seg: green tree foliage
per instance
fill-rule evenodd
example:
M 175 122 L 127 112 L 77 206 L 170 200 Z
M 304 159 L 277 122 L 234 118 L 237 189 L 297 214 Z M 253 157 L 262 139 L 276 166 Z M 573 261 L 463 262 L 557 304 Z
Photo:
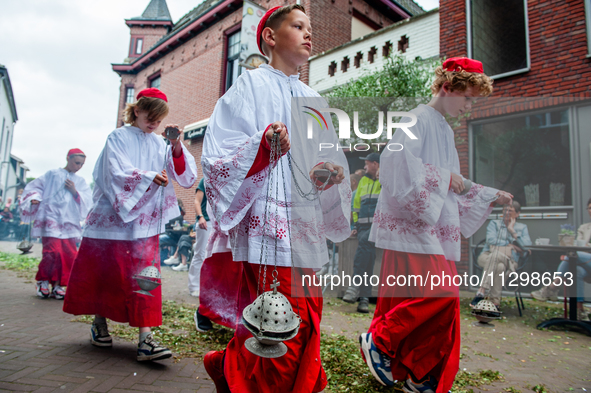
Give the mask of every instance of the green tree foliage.
M 364 73 L 359 79 L 351 81 L 328 92 L 325 96 L 331 108 L 337 108 L 347 112 L 354 128 L 354 112 L 358 112 L 358 130 L 364 134 L 376 134 L 378 122 L 378 112 L 384 112 L 384 131 L 386 127 L 386 113 L 390 111 L 405 112 L 410 110 L 422 103 L 427 103 L 431 97 L 430 87 L 433 79 L 433 71 L 440 63 L 440 59 L 420 60 L 407 60 L 398 53 L 385 59 L 383 68 L 377 71 Z M 352 133 L 352 143 L 369 142 L 366 138 L 362 139 Z M 383 132 L 381 137 L 370 141 L 375 143 L 386 142 L 386 132 Z M 337 118 L 333 116 L 333 124 L 338 124 Z

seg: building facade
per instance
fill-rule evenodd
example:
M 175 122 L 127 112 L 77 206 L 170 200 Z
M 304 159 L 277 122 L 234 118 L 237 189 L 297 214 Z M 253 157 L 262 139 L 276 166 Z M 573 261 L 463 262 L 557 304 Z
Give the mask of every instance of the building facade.
M 1 124 L 0 139 L 0 186 L 1 196 L 4 201 L 9 197 L 15 200 L 19 188 L 24 188 L 26 181 L 26 176 L 28 169 L 22 160 L 16 157 L 11 155 L 12 144 L 14 135 L 14 128 L 18 118 L 14 96 L 8 70 L 2 65 L 0 65 L 0 120 Z
M 495 80 L 493 98 L 476 102 L 468 122 L 464 120 L 456 131 L 461 141 L 458 145 L 463 175 L 481 183 L 511 192 L 522 205 L 521 221 L 527 224 L 532 238 L 549 238 L 552 244 L 557 244 L 560 225 L 571 224 L 576 227 L 589 220 L 585 205 L 591 196 L 591 39 L 591 1 L 525 0 L 498 1 L 478 0 L 440 0 L 440 52 L 443 57 L 468 56 L 482 61 L 485 72 Z M 555 255 L 549 256 L 534 252 L 531 263 L 551 271 L 558 262 Z M 469 247 L 463 249 L 461 270 L 469 270 Z M 484 227 L 471 240 L 473 246 L 485 237 Z M 496 209 L 491 218 L 500 218 L 500 209 Z
M 127 102 L 133 102 L 138 91 L 147 87 L 159 87 L 168 95 L 170 107 L 170 113 L 165 122 L 178 124 L 184 128 L 184 142 L 199 164 L 201 155 L 203 137 L 210 116 L 216 103 L 243 70 L 237 62 L 241 48 L 241 27 L 243 16 L 243 0 L 206 0 L 174 24 L 164 0 L 151 0 L 143 15 L 125 21 L 130 29 L 129 53 L 123 63 L 112 65 L 113 70 L 121 76 L 120 97 L 116 122 L 117 127 L 123 125 L 123 111 Z M 313 26 L 313 56 L 346 43 L 359 36 L 388 26 L 424 11 L 411 0 L 300 0 L 305 8 Z M 192 220 L 194 216 L 194 190 L 177 189 L 177 194 L 183 201 L 188 213 L 186 217 Z M 262 0 L 253 2 L 264 10 L 278 5 L 295 4 L 296 0 Z M 309 83 L 309 67 L 307 63 L 300 69 L 300 77 L 305 83 Z

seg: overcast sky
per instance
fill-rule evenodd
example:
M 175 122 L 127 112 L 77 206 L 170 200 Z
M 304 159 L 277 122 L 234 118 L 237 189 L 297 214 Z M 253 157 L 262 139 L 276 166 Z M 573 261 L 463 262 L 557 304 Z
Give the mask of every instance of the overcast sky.
M 65 165 L 65 157 L 68 150 L 74 147 L 82 149 L 88 156 L 86 164 L 78 174 L 91 181 L 94 164 L 103 147 L 107 135 L 115 128 L 120 79 L 111 69 L 111 63 L 120 63 L 126 57 L 129 43 L 129 28 L 124 24 L 124 19 L 141 15 L 150 0 L 0 0 L 0 64 L 7 66 L 13 88 L 19 120 L 16 125 L 12 153 L 21 158 L 30 169 L 29 176 L 37 177 L 50 169 Z M 174 22 L 178 21 L 184 14 L 199 4 L 202 0 L 166 0 Z M 417 0 L 426 11 L 438 7 L 438 0 Z

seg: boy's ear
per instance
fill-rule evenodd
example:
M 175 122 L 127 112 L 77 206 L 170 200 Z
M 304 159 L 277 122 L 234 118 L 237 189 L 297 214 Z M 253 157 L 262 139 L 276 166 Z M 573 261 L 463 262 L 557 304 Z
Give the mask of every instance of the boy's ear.
M 444 83 L 441 88 L 443 91 L 443 92 L 447 94 L 452 92 L 449 82 L 444 82 Z
M 137 107 L 137 106 L 133 108 L 134 113 L 136 117 L 139 117 L 139 109 Z
M 274 32 L 273 31 L 270 27 L 267 27 L 262 31 L 261 36 L 263 41 L 267 46 L 271 47 L 271 48 L 275 46 L 274 36 Z

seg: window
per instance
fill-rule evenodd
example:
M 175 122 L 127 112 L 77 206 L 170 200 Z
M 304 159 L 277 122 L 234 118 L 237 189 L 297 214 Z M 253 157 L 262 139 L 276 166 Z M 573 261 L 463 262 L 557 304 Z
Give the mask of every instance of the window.
M 587 37 L 588 57 L 590 57 L 591 55 L 591 0 L 585 0 L 586 23 Z
M 377 52 L 377 48 L 374 46 L 372 47 L 371 47 L 369 52 L 368 53 L 368 61 L 370 64 L 374 62 L 374 58 Z
M 336 71 L 337 65 L 335 61 L 332 61 L 329 66 L 328 72 L 331 77 L 334 76 L 334 75 Z
M 150 79 L 150 87 L 156 88 L 160 89 L 161 83 L 161 77 L 159 73 L 158 76 L 154 77 L 155 78 Z
M 239 58 L 241 46 L 241 32 L 239 29 L 237 32 L 232 34 L 227 37 L 227 52 L 226 75 L 226 90 L 228 90 L 234 83 L 242 72 L 244 68 L 239 65 Z
M 492 77 L 498 78 L 511 75 L 529 70 L 529 49 L 527 25 L 527 0 L 467 0 L 468 30 L 468 56 L 482 61 L 485 73 Z
M 347 72 L 347 70 L 349 66 L 349 58 L 345 56 L 341 62 L 341 70 L 343 73 Z
M 473 179 L 477 183 L 510 192 L 524 206 L 563 206 L 572 204 L 571 185 L 569 126 L 568 110 L 561 110 L 544 113 L 510 118 L 473 126 Z
M 126 87 L 126 96 L 125 103 L 133 103 L 135 99 L 134 94 L 135 96 L 135 92 L 134 87 Z
M 137 40 L 136 38 L 135 53 L 136 54 L 141 54 L 142 52 L 143 40 L 142 38 L 138 38 Z
M 402 52 L 400 53 L 405 53 L 409 46 L 409 41 L 406 35 L 403 35 L 399 41 L 398 42 L 398 51 Z
M 354 58 L 354 66 L 357 68 L 359 68 L 361 64 L 361 62 L 363 58 L 363 53 L 361 52 L 357 52 L 356 56 Z

